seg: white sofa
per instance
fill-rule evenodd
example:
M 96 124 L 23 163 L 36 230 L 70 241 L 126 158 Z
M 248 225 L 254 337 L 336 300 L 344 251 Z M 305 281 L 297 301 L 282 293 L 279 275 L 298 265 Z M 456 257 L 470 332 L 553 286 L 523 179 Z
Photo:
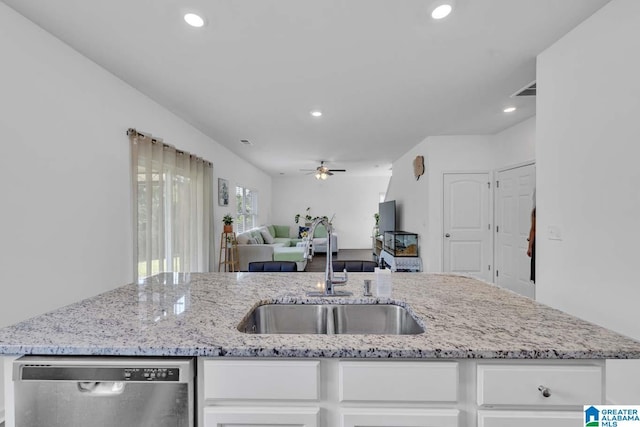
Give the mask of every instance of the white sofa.
M 238 258 L 240 271 L 248 271 L 248 265 L 250 262 L 263 261 L 293 261 L 297 263 L 298 271 L 304 271 L 307 262 L 304 256 L 304 247 L 297 248 L 296 244 L 301 240 L 290 237 L 290 226 L 269 225 L 256 228 L 238 234 L 236 238 L 238 245 Z
M 314 237 L 312 241 L 314 253 L 327 253 L 327 237 Z M 335 255 L 338 251 L 338 246 L 337 235 L 332 234 L 331 238 L 332 247 L 332 251 Z

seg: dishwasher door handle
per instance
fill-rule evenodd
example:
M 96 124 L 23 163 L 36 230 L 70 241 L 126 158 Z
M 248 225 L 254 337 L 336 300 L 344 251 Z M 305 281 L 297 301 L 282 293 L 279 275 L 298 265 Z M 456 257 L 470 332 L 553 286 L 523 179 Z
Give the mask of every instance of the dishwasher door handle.
M 77 382 L 78 390 L 82 393 L 86 393 L 90 394 L 94 396 L 115 396 L 119 395 L 123 393 L 125 388 L 125 382 Z

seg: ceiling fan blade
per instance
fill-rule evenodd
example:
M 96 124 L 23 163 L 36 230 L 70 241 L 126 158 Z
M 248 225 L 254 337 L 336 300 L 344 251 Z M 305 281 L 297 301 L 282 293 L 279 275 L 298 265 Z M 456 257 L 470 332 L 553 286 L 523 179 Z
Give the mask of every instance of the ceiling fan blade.
M 346 172 L 346 170 L 344 169 L 331 169 L 328 171 L 333 172 Z

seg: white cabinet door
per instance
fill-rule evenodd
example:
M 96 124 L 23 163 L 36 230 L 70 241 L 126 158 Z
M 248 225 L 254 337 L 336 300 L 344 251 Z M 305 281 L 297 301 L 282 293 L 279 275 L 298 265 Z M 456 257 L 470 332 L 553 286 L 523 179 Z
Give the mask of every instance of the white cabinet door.
M 459 411 L 451 409 L 447 410 L 442 410 L 434 409 L 430 410 L 416 409 L 387 409 L 363 408 L 361 409 L 343 409 L 341 412 L 341 427 L 394 427 L 398 426 L 407 427 L 458 427 L 458 423 Z
M 583 412 L 579 410 L 572 412 L 548 411 L 478 411 L 478 427 L 538 427 L 542 426 L 547 427 L 574 427 L 584 425 Z
M 320 409 L 316 407 L 307 408 L 301 407 L 208 407 L 204 409 L 204 427 L 274 427 L 318 427 L 319 423 L 319 415 Z

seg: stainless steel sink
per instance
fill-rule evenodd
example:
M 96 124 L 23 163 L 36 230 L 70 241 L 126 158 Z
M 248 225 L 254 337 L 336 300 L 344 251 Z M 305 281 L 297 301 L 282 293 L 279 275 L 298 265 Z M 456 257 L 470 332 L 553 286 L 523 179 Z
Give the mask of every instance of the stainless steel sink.
M 335 305 L 333 311 L 335 322 L 335 333 L 340 334 L 390 334 L 394 335 L 417 334 L 423 333 L 424 329 L 420 326 L 416 320 L 405 308 L 398 305 L 388 304 L 365 305 L 361 304 L 345 304 L 341 305 Z
M 238 327 L 241 332 L 259 334 L 390 334 L 394 335 L 417 334 L 423 333 L 424 329 L 404 307 L 393 304 L 265 304 L 257 307 L 248 314 Z
M 257 306 L 250 314 L 246 321 L 241 324 L 238 329 L 243 332 L 249 333 L 270 334 L 327 334 L 327 317 L 329 313 L 328 307 L 323 305 L 274 304 Z

